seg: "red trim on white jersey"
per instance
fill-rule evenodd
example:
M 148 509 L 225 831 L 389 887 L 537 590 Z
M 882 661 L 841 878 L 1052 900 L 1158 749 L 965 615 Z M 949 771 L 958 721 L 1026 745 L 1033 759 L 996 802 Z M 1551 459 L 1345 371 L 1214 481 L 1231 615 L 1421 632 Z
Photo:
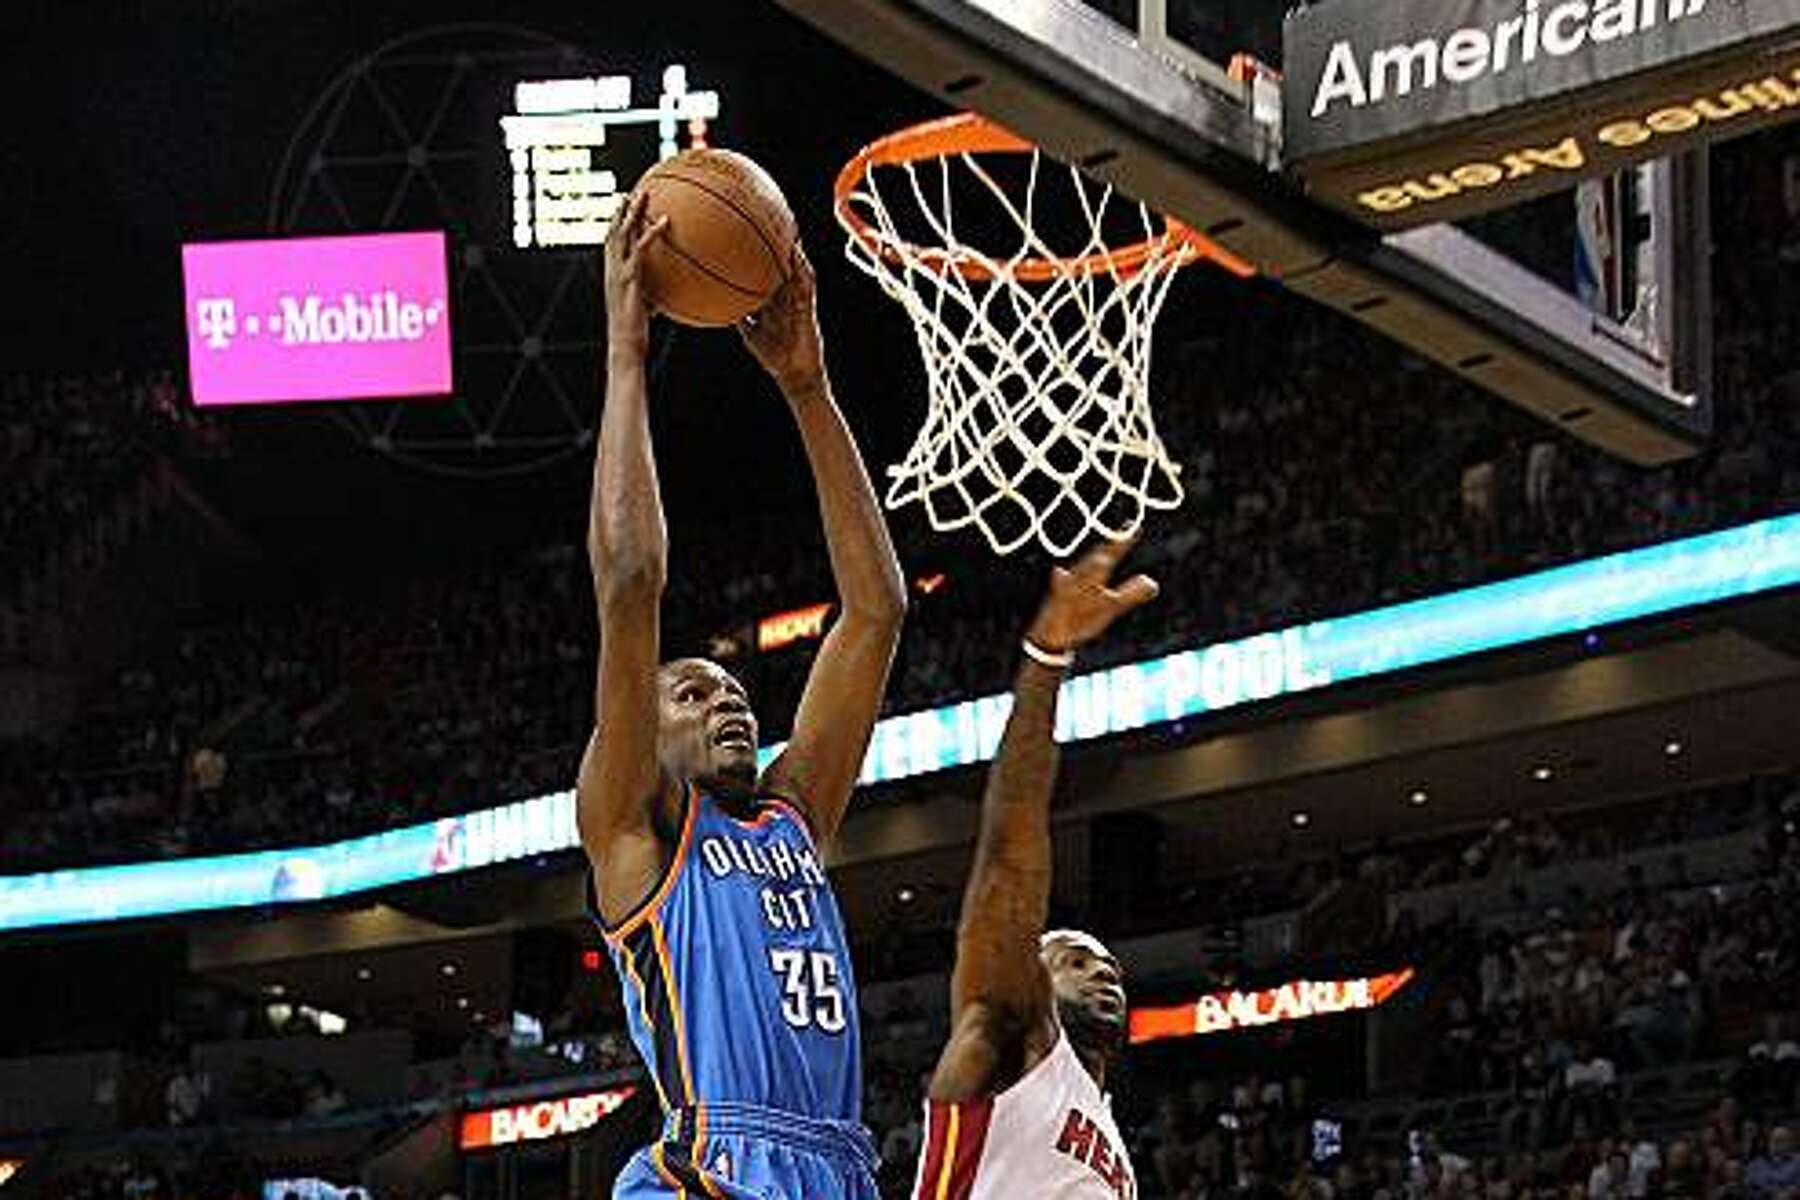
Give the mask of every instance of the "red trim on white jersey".
M 926 1101 L 925 1142 L 912 1195 L 919 1200 L 1136 1200 L 1135 1176 L 1107 1100 L 1063 1034 L 1049 1055 L 1009 1088 L 994 1096 L 959 1103 Z
M 926 1140 L 914 1193 L 923 1200 L 969 1200 L 983 1152 L 993 1107 L 992 1097 L 964 1102 L 927 1101 Z

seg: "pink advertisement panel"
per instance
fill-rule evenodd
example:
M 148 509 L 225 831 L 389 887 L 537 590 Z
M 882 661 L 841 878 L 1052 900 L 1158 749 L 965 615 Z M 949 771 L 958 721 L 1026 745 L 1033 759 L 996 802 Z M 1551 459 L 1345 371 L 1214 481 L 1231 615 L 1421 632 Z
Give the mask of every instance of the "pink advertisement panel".
M 194 402 L 200 406 L 447 395 L 453 390 L 445 235 L 439 231 L 188 244 L 183 249 L 189 367 Z

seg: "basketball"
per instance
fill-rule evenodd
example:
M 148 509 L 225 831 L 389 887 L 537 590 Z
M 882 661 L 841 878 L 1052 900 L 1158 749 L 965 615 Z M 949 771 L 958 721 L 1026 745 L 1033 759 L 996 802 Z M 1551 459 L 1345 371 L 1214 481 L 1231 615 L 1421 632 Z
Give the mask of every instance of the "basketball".
M 705 327 L 729 325 L 761 308 L 786 279 L 797 234 L 796 222 L 782 192 L 768 173 L 746 156 L 725 150 L 697 147 L 665 160 L 646 174 L 639 185 L 646 195 L 646 220 L 667 216 L 667 231 L 647 247 L 642 266 L 645 291 L 656 310 L 683 324 Z

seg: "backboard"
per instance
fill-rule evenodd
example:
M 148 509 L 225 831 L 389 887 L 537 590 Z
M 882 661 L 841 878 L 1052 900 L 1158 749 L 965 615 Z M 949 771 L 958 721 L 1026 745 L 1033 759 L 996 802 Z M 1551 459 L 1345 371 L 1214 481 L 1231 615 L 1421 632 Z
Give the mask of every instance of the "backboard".
M 1706 0 L 1641 0 L 1644 15 L 1697 14 L 1692 21 L 1639 25 L 1634 0 L 1599 0 L 1592 11 L 1617 10 L 1655 45 L 1615 47 L 1620 25 L 1577 27 L 1568 11 L 1590 5 L 1519 0 L 1429 0 L 1424 10 L 1447 25 L 1441 38 L 1360 53 L 1365 99 L 1399 91 L 1401 66 L 1425 113 L 1416 129 L 1388 113 L 1402 147 L 1416 156 L 1443 149 L 1417 134 L 1450 102 L 1467 108 L 1450 133 L 1489 135 L 1484 123 L 1528 113 L 1537 122 L 1580 119 L 1606 84 L 1648 115 L 1634 126 L 1664 140 L 1639 148 L 1619 120 L 1606 125 L 1608 161 L 1569 138 L 1505 152 L 1502 142 L 1474 140 L 1495 162 L 1472 158 L 1399 178 L 1399 200 L 1459 193 L 1454 215 L 1480 223 L 1537 192 L 1474 192 L 1557 161 L 1568 205 L 1568 262 L 1577 260 L 1575 184 L 1592 178 L 1582 202 L 1597 220 L 1583 295 L 1456 223 L 1429 223 L 1437 210 L 1422 202 L 1400 217 L 1327 196 L 1328 176 L 1289 154 L 1298 86 L 1271 63 L 1315 15 L 1377 31 L 1385 0 L 1331 0 L 1280 18 L 1274 5 L 1231 0 L 777 0 L 831 36 L 952 105 L 977 111 L 1199 230 L 1293 292 L 1340 311 L 1585 441 L 1644 466 L 1681 459 L 1703 446 L 1711 430 L 1710 235 L 1706 140 L 1800 116 L 1798 75 L 1767 78 L 1770 90 L 1715 91 L 1736 72 L 1800 68 L 1785 0 L 1741 0 L 1714 8 L 1723 24 L 1707 27 Z M 1555 94 L 1539 79 L 1493 71 L 1498 36 L 1512 20 L 1514 66 L 1525 43 L 1560 72 Z M 1699 110 L 1659 104 L 1652 84 L 1670 85 L 1661 55 L 1690 68 Z M 1461 84 L 1476 40 L 1487 39 L 1489 80 L 1427 98 L 1425 82 Z M 1389 151 L 1365 137 L 1333 149 L 1359 170 Z M 1708 95 L 1722 95 L 1744 119 L 1707 126 Z M 1580 34 L 1592 59 L 1552 58 Z M 1348 51 L 1335 57 L 1342 94 Z M 1666 147 L 1681 152 L 1652 162 L 1649 152 Z

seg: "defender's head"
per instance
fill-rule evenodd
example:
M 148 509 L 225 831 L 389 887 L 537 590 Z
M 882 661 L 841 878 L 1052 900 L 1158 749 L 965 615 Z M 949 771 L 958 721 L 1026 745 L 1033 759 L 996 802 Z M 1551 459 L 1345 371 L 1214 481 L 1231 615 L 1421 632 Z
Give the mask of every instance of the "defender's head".
M 1128 1024 L 1128 1014 L 1121 966 L 1116 958 L 1096 937 L 1078 930 L 1055 930 L 1044 934 L 1040 940 L 1040 956 L 1050 976 L 1059 1020 L 1077 1049 L 1111 1059 L 1124 1048 Z
M 743 685 L 726 670 L 708 659 L 686 658 L 663 664 L 658 673 L 660 705 L 659 762 L 672 778 L 690 780 L 714 790 L 742 794 L 756 785 L 757 724 Z

